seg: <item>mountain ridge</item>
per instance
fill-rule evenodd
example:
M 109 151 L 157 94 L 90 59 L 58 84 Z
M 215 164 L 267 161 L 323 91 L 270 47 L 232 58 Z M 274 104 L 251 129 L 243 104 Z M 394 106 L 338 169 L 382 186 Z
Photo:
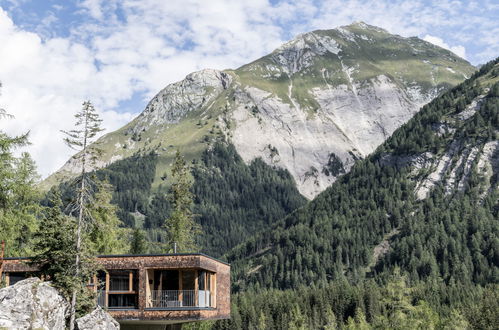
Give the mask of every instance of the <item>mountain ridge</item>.
M 254 235 L 225 255 L 234 268 L 234 289 L 243 291 L 253 287 L 287 289 L 308 282 L 320 286 L 331 280 L 347 279 L 353 282 L 371 276 L 380 279 L 398 267 L 414 282 L 436 277 L 448 283 L 462 282 L 483 285 L 494 283 L 499 267 L 497 256 L 499 251 L 498 239 L 499 125 L 499 58 L 483 67 L 469 79 L 429 103 L 408 122 L 400 128 L 370 156 L 356 163 L 350 171 L 312 201 L 274 224 L 272 228 Z
M 189 160 L 196 158 L 218 137 L 224 136 L 231 141 L 247 163 L 259 157 L 269 164 L 289 170 L 303 195 L 311 199 L 335 180 L 336 176 L 346 172 L 357 159 L 365 157 L 397 127 L 410 118 L 425 102 L 472 71 L 472 66 L 447 51 L 420 40 L 391 35 L 383 30 L 361 22 L 331 30 L 317 30 L 299 35 L 267 55 L 235 70 L 203 70 L 189 74 L 184 80 L 168 85 L 153 98 L 142 113 L 126 126 L 101 138 L 105 153 L 96 167 L 101 167 L 144 150 L 156 150 L 164 159 L 159 166 L 155 181 L 157 186 L 160 177 L 169 169 L 174 147 L 181 147 Z M 385 56 L 390 53 L 404 57 L 413 56 L 428 75 L 423 80 L 418 72 L 404 73 L 404 65 L 388 69 Z M 76 175 L 74 157 L 58 171 L 42 184 L 46 187 Z M 425 51 L 434 58 L 431 66 L 418 58 Z M 366 50 L 375 46 L 372 55 Z M 400 77 L 414 80 L 407 83 Z M 373 108 L 384 109 L 376 112 Z

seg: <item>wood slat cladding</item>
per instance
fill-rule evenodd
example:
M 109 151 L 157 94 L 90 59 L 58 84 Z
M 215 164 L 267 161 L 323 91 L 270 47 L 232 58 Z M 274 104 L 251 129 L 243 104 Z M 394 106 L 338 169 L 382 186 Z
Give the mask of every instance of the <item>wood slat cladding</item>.
M 225 264 L 221 262 L 201 254 L 197 255 L 168 255 L 162 256 L 158 255 L 126 256 L 101 256 L 98 258 L 98 262 L 103 265 L 106 270 L 117 269 L 132 269 L 145 268 L 152 269 L 156 268 L 167 269 L 203 269 L 216 272 L 218 264 Z
M 166 255 L 131 255 L 99 256 L 96 261 L 107 271 L 105 287 L 109 292 L 109 275 L 113 271 L 135 271 L 135 275 L 129 275 L 130 281 L 128 286 L 132 285 L 132 280 L 137 275 L 138 285 L 138 300 L 135 308 L 126 308 L 117 309 L 109 308 L 109 313 L 122 324 L 144 324 L 151 323 L 172 324 L 199 320 L 222 319 L 230 318 L 230 265 L 203 254 L 168 254 Z M 210 279 L 212 303 L 209 307 L 189 307 L 175 306 L 164 308 L 152 308 L 149 302 L 150 294 L 151 275 L 156 271 L 171 271 L 194 272 L 195 276 L 195 289 L 198 289 L 197 285 L 198 281 L 197 274 L 203 271 L 212 275 L 206 277 L 204 281 Z M 4 260 L 4 271 L 7 275 L 11 273 L 32 272 L 36 271 L 36 267 L 30 266 L 26 263 L 28 259 L 21 259 L 9 258 Z M 199 292 L 195 291 L 195 301 L 197 302 Z M 109 302 L 106 294 L 105 304 Z M 179 276 L 179 287 L 182 282 Z

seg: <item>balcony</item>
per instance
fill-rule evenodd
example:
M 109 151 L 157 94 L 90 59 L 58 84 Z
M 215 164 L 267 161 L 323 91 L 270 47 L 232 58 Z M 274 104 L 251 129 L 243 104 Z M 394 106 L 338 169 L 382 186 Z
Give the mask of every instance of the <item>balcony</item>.
M 147 272 L 146 297 L 146 309 L 177 309 L 200 308 L 215 308 L 215 274 L 204 270 L 179 270 L 157 269 L 149 269 Z
M 151 292 L 150 307 L 151 308 L 168 309 L 166 308 L 198 307 L 203 308 L 214 307 L 214 301 L 210 292 L 206 290 L 154 290 Z

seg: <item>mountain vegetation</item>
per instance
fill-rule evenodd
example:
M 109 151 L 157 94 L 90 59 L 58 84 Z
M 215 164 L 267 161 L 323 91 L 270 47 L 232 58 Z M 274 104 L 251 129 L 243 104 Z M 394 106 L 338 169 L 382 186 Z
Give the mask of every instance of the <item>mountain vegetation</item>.
M 269 329 L 343 328 L 446 329 L 494 329 L 499 319 L 497 309 L 499 262 L 498 146 L 499 128 L 499 63 L 499 59 L 485 65 L 467 81 L 429 103 L 411 120 L 399 129 L 367 159 L 358 162 L 351 171 L 311 202 L 287 216 L 270 230 L 259 233 L 227 254 L 233 269 L 234 311 L 232 320 L 215 323 L 210 327 L 217 329 L 240 328 Z M 432 186 L 424 195 L 419 188 L 432 177 Z M 445 170 L 434 171 L 442 161 L 447 165 Z M 434 159 L 426 164 L 422 160 Z M 447 160 L 450 151 L 455 153 Z
M 269 166 L 258 158 L 246 166 L 232 144 L 220 140 L 214 144 L 212 149 L 205 151 L 200 161 L 195 162 L 190 166 L 193 182 L 191 191 L 194 197 L 193 212 L 196 222 L 202 227 L 196 241 L 202 252 L 219 257 L 240 242 L 240 237 L 245 237 L 257 231 L 263 230 L 273 223 L 304 204 L 306 200 L 297 190 L 294 181 L 287 171 Z M 167 233 L 162 227 L 166 219 L 171 216 L 173 208 L 171 200 L 168 198 L 170 177 L 164 176 L 165 184 L 159 186 L 157 190 L 151 187 L 159 157 L 154 153 L 147 153 L 118 161 L 105 168 L 97 170 L 94 174 L 98 180 L 109 182 L 113 187 L 113 196 L 111 201 L 117 205 L 117 214 L 127 227 L 143 228 L 147 234 L 150 242 L 148 249 L 152 252 L 162 250 L 167 239 Z M 67 203 L 74 199 L 71 180 L 57 187 L 61 192 L 63 200 Z
M 394 133 L 373 155 L 357 163 L 352 170 L 306 206 L 294 212 L 275 225 L 274 229 L 263 232 L 236 248 L 227 255 L 236 275 L 236 290 L 242 290 L 255 285 L 284 289 L 298 286 L 303 283 L 322 283 L 344 277 L 354 280 L 364 277 L 369 273 L 383 273 L 398 265 L 414 280 L 438 276 L 448 282 L 457 280 L 483 284 L 495 280 L 498 270 L 498 191 L 497 152 L 498 112 L 497 81 L 487 85 L 482 84 L 495 66 L 493 62 L 484 67 L 470 79 L 428 104 L 410 121 Z M 438 181 L 425 198 L 418 198 L 416 188 L 439 162 L 435 160 L 432 166 L 418 168 L 416 161 L 422 155 L 429 157 L 428 152 L 441 159 L 457 143 L 460 149 L 454 159 L 476 150 L 475 158 L 468 158 L 469 165 L 463 164 L 460 170 L 461 177 L 451 180 L 452 173 Z M 488 175 L 478 163 L 485 160 L 478 157 L 491 142 L 495 146 L 489 166 L 494 166 Z M 389 240 L 390 252 L 377 263 L 372 250 L 385 240 Z M 465 120 L 458 116 L 481 95 L 485 95 L 476 111 Z M 443 123 L 448 124 L 448 133 L 441 134 L 435 129 Z M 453 184 L 455 180 L 462 184 Z

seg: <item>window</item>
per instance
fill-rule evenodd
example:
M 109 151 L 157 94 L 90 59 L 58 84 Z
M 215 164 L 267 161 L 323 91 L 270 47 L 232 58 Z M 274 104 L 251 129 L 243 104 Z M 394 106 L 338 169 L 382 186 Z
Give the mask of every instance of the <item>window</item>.
M 108 307 L 111 308 L 136 308 L 137 306 L 137 295 L 133 294 L 110 294 L 109 296 Z
M 14 273 L 10 273 L 9 276 L 9 285 L 13 285 L 20 281 L 25 279 L 27 278 L 27 274 L 24 272 L 18 272 Z
M 125 292 L 136 291 L 137 284 L 137 280 L 136 271 L 128 270 L 123 271 L 115 271 L 109 272 L 109 291 L 111 292 L 115 291 L 120 292 L 127 291 Z
M 195 271 L 187 270 L 183 271 L 182 272 L 182 285 L 183 285 L 182 289 L 185 290 L 195 290 Z
M 199 290 L 206 290 L 206 272 L 204 271 L 199 271 L 198 274 L 198 282 Z

